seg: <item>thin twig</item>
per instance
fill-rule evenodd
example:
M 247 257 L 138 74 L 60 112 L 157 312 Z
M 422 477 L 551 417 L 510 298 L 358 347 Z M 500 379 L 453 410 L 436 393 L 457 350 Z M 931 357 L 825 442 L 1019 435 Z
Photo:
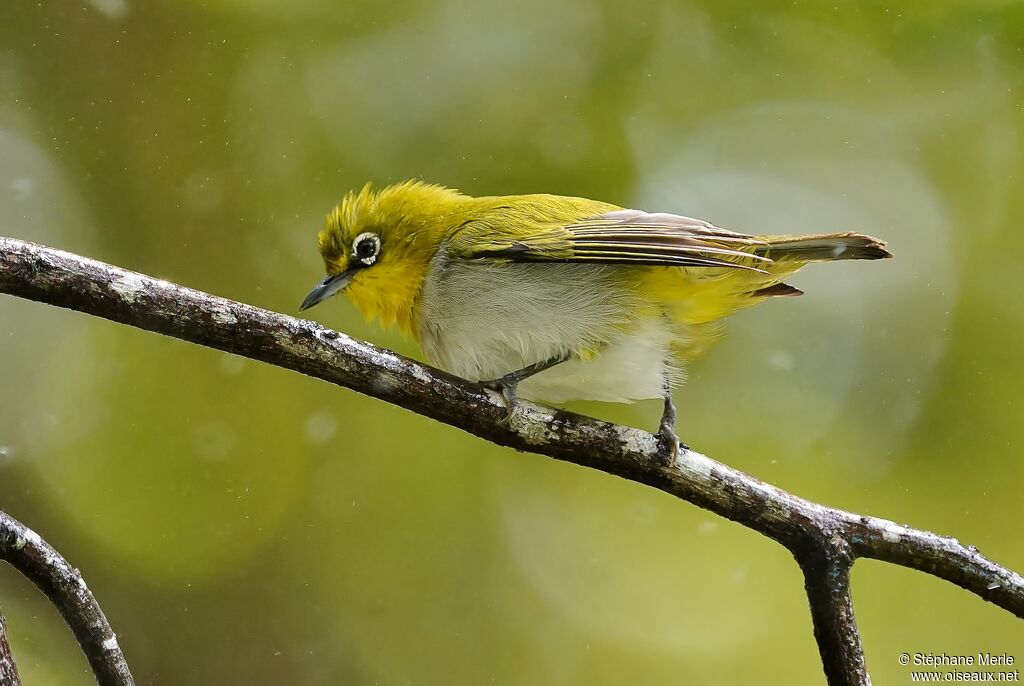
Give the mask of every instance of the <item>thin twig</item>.
M 134 686 L 134 682 L 115 635 L 79 571 L 73 567 L 35 532 L 4 512 L 0 510 L 0 559 L 5 560 L 31 581 L 57 608 L 71 629 L 90 664 L 100 686 Z
M 880 519 L 829 508 L 798 497 L 691 450 L 682 450 L 674 463 L 667 464 L 652 434 L 559 410 L 555 411 L 527 403 L 507 423 L 501 421 L 507 412 L 500 395 L 417 362 L 328 329 L 320 325 L 204 293 L 61 251 L 17 240 L 0 238 L 0 292 L 83 312 L 289 369 L 373 396 L 466 431 L 497 444 L 585 466 L 651 486 L 762 533 L 789 548 L 810 576 L 808 589 L 821 655 L 831 686 L 867 685 L 859 641 L 846 588 L 849 566 L 857 557 L 869 557 L 916 569 L 950 581 L 1024 619 L 1024 579 L 954 540 Z M 850 562 L 836 580 L 827 577 L 840 567 L 808 565 L 808 561 L 833 555 L 839 540 Z M 840 589 L 839 601 L 820 602 L 818 587 Z M 829 636 L 841 636 L 842 652 Z M 855 661 L 843 670 L 828 666 Z
M 0 686 L 21 686 L 21 683 L 15 661 L 7 638 L 6 629 L 6 621 L 1 611 L 0 614 Z

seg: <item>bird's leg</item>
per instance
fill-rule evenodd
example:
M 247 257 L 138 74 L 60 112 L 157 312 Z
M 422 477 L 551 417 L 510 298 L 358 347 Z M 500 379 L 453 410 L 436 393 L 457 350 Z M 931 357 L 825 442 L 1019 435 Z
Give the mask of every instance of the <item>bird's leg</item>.
M 497 379 L 483 381 L 479 383 L 486 388 L 500 392 L 506 402 L 507 413 L 501 422 L 506 423 L 510 421 L 514 413 L 517 402 L 516 390 L 519 383 L 524 380 L 569 359 L 567 355 L 553 357 L 549 359 L 509 373 Z
M 688 446 L 681 444 L 675 430 L 677 414 L 673 401 L 671 383 L 666 373 L 664 384 L 664 407 L 657 436 L 662 445 L 662 449 L 659 454 L 663 457 L 665 463 L 670 465 L 675 463 L 680 450 L 687 450 Z

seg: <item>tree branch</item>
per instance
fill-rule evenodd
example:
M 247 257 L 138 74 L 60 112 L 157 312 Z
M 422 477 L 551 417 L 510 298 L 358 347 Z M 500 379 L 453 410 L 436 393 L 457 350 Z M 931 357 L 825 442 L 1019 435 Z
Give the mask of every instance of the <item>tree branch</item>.
M 8 641 L 6 633 L 6 625 L 4 617 L 0 612 L 0 686 L 22 686 L 18 673 L 16 665 Z
M 14 567 L 32 582 L 57 608 L 71 629 L 90 664 L 100 686 L 134 686 L 134 682 L 116 638 L 99 606 L 78 570 L 73 567 L 36 533 L 0 510 L 0 557 Z
M 870 684 L 853 610 L 850 592 L 850 572 L 853 561 L 849 546 L 841 536 L 834 536 L 831 541 L 818 548 L 811 548 L 795 555 L 805 577 L 805 587 L 811 611 L 815 637 L 818 644 L 825 673 L 829 684 Z
M 311 322 L 231 301 L 64 252 L 18 240 L 0 238 L 0 292 L 75 310 L 279 366 L 375 397 L 463 430 L 497 444 L 585 466 L 651 486 L 751 528 L 781 543 L 794 554 L 804 571 L 813 621 L 829 684 L 836 686 L 869 684 L 849 596 L 849 567 L 859 556 L 879 559 L 941 577 L 1024 619 L 1024 579 L 955 540 L 881 519 L 859 515 L 809 502 L 691 450 L 681 450 L 677 460 L 669 465 L 659 454 L 658 440 L 650 433 L 527 403 L 506 424 L 500 421 L 507 412 L 499 395 L 440 371 Z

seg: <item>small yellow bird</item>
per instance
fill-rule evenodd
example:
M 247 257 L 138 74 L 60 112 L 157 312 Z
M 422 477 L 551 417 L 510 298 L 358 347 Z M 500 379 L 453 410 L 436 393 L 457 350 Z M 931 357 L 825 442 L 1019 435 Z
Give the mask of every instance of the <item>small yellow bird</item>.
M 517 395 L 554 404 L 574 399 L 625 402 L 656 398 L 665 402 L 658 434 L 673 460 L 678 447 L 672 389 L 681 380 L 685 364 L 705 350 L 718 334 L 720 319 L 772 296 L 801 295 L 801 291 L 781 281 L 809 262 L 892 257 L 881 240 L 854 233 L 771 236 L 753 236 L 720 229 L 702 220 L 671 214 L 642 212 L 588 199 L 541 194 L 473 198 L 441 186 L 411 180 L 377 190 L 368 184 L 358 193 L 350 192 L 329 215 L 318 241 L 328 276 L 305 297 L 303 311 L 342 290 L 367 318 L 377 317 L 386 325 L 396 324 L 418 342 L 431 364 L 503 393 L 511 419 Z

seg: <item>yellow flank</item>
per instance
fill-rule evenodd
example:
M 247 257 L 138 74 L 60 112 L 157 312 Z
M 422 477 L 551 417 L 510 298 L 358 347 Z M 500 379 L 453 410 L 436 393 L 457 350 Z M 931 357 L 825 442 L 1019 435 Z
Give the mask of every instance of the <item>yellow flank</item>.
M 767 274 L 752 271 L 720 268 L 693 268 L 649 267 L 639 284 L 647 300 L 659 307 L 678 325 L 679 336 L 673 343 L 673 356 L 680 367 L 701 355 L 722 335 L 721 321 L 738 310 L 762 302 L 767 296 L 753 296 L 754 292 L 778 282 L 801 267 L 803 263 L 792 260 L 774 263 Z
M 763 301 L 768 296 L 754 296 L 756 291 L 776 283 L 799 269 L 804 263 L 793 260 L 772 263 L 767 269 L 768 273 L 722 268 L 688 268 L 652 267 L 645 276 L 643 286 L 652 301 L 661 303 L 678 323 L 688 325 L 704 324 L 725 318 L 737 310 Z

